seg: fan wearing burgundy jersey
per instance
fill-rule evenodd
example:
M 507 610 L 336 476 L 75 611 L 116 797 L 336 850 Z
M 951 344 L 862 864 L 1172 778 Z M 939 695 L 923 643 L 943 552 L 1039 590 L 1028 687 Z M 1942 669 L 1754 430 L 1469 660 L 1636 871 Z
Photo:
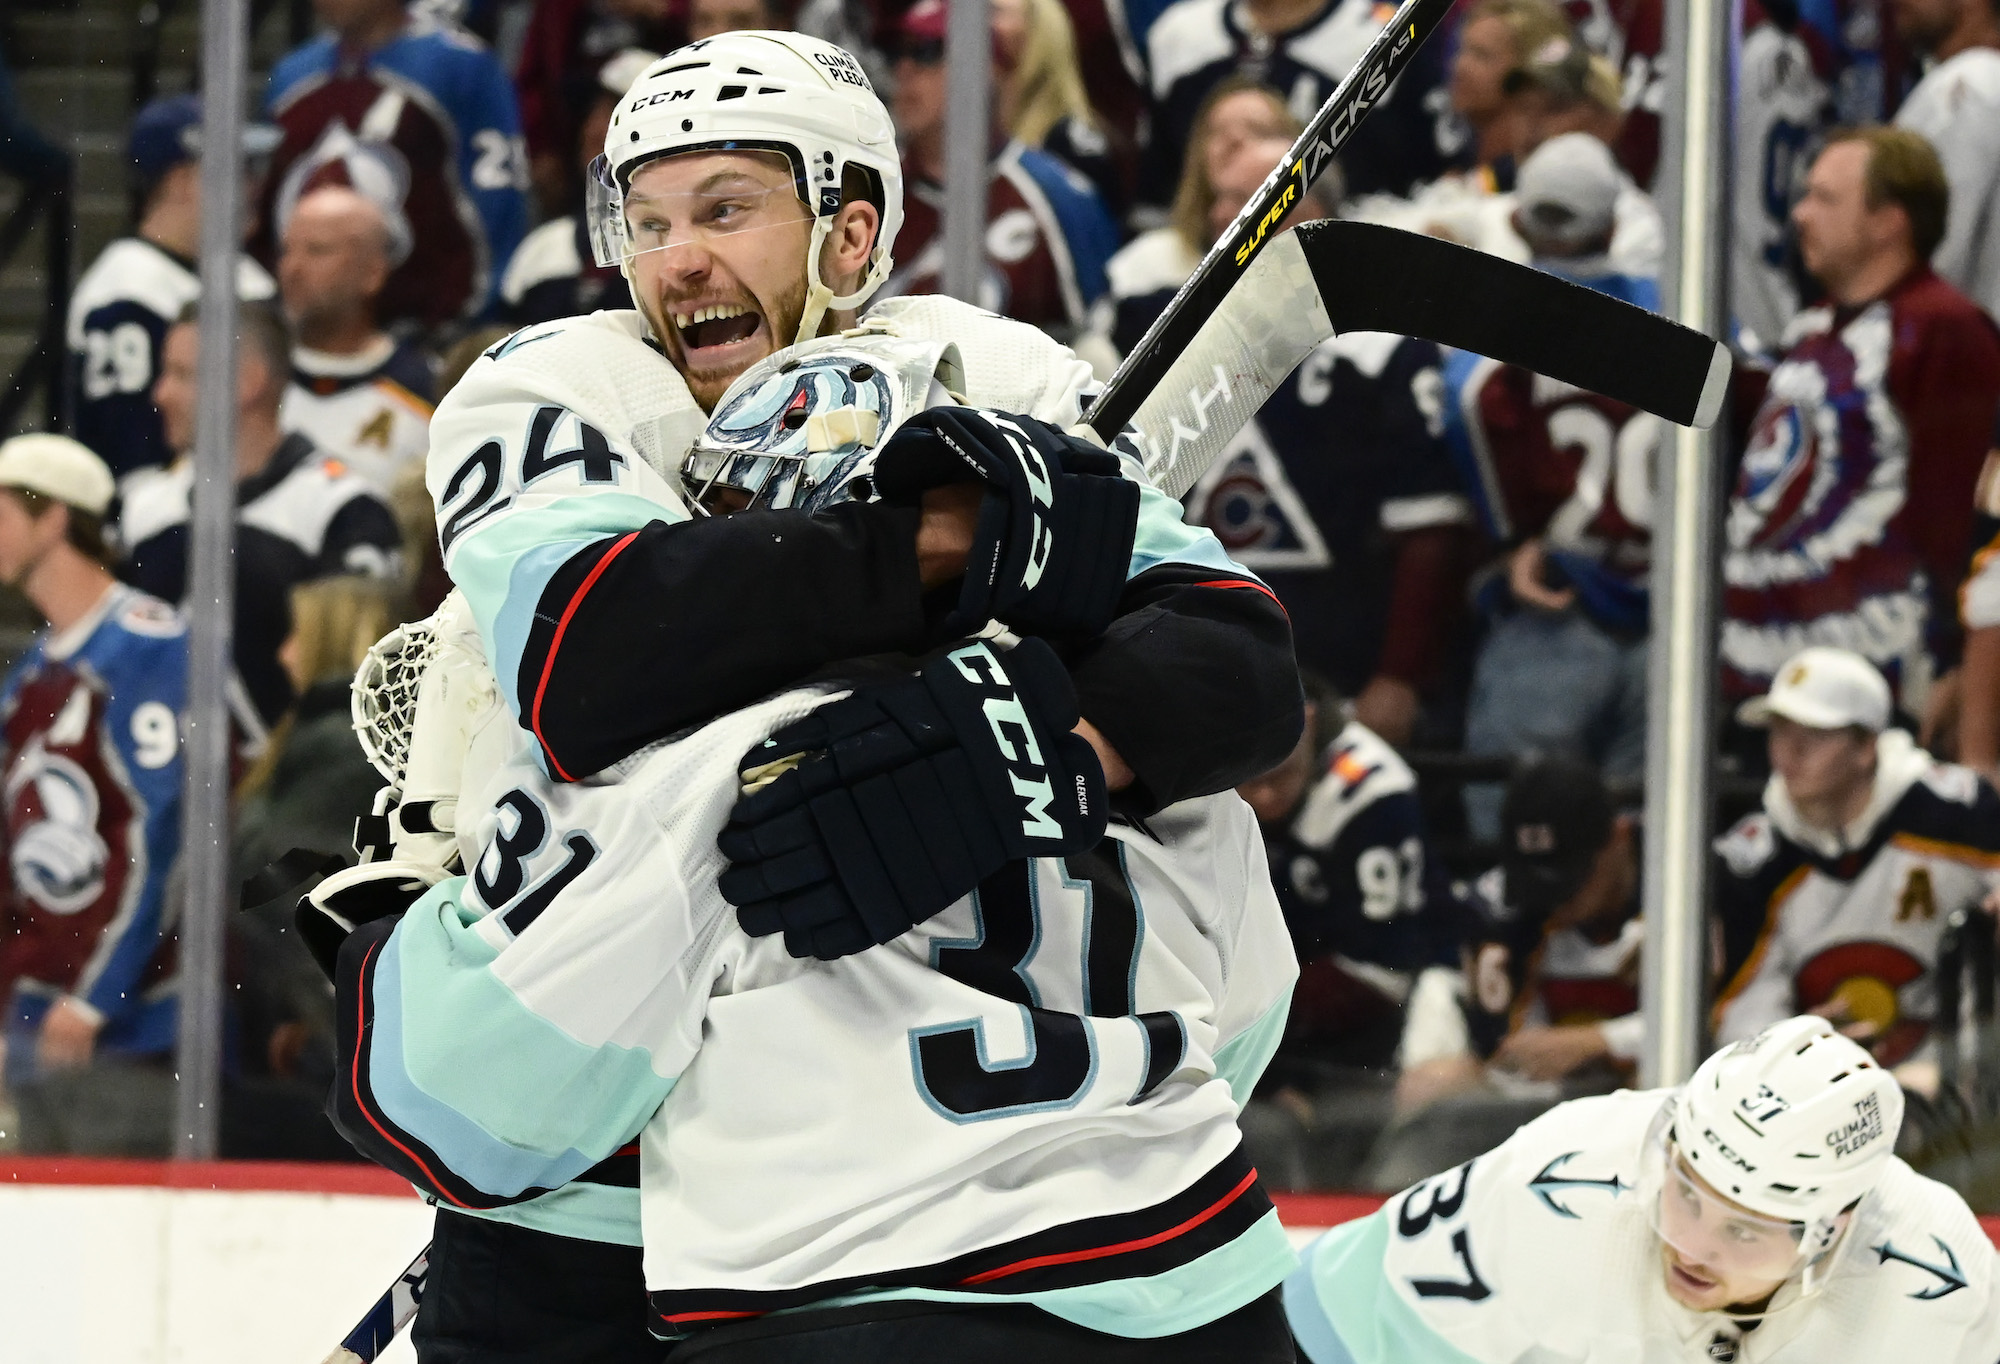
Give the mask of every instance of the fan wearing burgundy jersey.
M 114 490 L 110 469 L 85 447 L 65 437 L 31 434 L 0 444 L 0 579 L 24 594 L 50 622 L 0 687 L 0 757 L 5 779 L 0 824 L 8 871 L 0 886 L 0 1000 L 6 1001 L 9 1075 L 16 1083 L 41 1071 L 82 1065 L 99 1052 L 146 1056 L 173 1048 L 177 992 L 172 948 L 166 933 L 167 886 L 179 849 L 180 719 L 186 689 L 186 625 L 167 604 L 117 583 L 108 569 L 100 527 Z
M 1447 435 L 1488 535 L 1508 549 L 1480 596 L 1493 620 L 1476 662 L 1467 720 L 1467 751 L 1493 755 L 1564 752 L 1586 756 L 1613 778 L 1637 775 L 1643 763 L 1651 466 L 1661 427 L 1658 420 L 1628 405 L 1480 357 L 1455 352 L 1446 362 Z M 1622 181 L 1606 146 L 1585 133 L 1568 133 L 1546 141 L 1522 166 L 1514 222 L 1543 269 L 1646 308 L 1658 307 L 1657 285 L 1651 278 L 1615 273 L 1607 259 Z M 1476 835 L 1493 837 L 1500 798 L 1498 787 L 1482 782 L 1467 789 L 1467 807 Z
M 1872 128 L 1838 136 L 1813 161 L 1805 197 L 1793 212 L 1805 264 L 1827 289 L 1827 301 L 1795 318 L 1752 425 L 1725 522 L 1723 627 L 1720 648 L 1725 694 L 1734 701 L 1762 691 L 1790 656 L 1815 643 L 1854 649 L 1882 671 L 1912 709 L 1922 709 L 1930 679 L 1952 667 L 1957 657 L 1955 595 L 1965 568 L 1975 486 L 2000 404 L 2000 328 L 1927 264 L 1945 233 L 1947 190 L 1937 156 L 1921 137 L 1900 128 Z
M 391 275 L 381 299 L 382 321 L 413 320 L 428 328 L 482 311 L 527 225 L 526 175 L 515 91 L 485 46 L 465 33 L 407 13 L 399 0 L 319 0 L 317 7 L 335 30 L 288 54 L 273 71 L 265 108 L 284 134 L 266 181 L 262 235 L 251 244 L 262 259 L 274 259 L 278 243 L 268 234 L 303 193 L 324 183 L 345 184 L 376 176 L 387 162 L 415 243 L 409 257 Z

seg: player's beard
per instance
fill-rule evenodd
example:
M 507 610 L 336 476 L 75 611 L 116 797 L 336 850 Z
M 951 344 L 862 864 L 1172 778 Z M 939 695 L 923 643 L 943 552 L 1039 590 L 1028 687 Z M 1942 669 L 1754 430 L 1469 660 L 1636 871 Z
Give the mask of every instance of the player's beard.
M 785 290 L 776 299 L 766 300 L 750 295 L 745 301 L 759 311 L 766 347 L 760 351 L 743 355 L 726 370 L 698 369 L 691 366 L 683 348 L 684 342 L 669 316 L 670 308 L 656 295 L 641 301 L 641 311 L 670 361 L 683 377 L 692 396 L 704 412 L 711 412 L 736 378 L 761 359 L 794 343 L 808 294 L 803 267 L 794 274 Z

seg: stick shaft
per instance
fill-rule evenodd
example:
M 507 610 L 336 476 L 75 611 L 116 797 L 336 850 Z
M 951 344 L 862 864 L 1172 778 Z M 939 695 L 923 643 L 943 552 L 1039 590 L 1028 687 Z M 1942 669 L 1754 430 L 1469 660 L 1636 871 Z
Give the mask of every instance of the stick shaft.
M 428 1260 L 432 1247 L 427 1245 L 375 1303 L 328 1358 L 324 1364 L 371 1364 L 413 1318 L 421 1301 L 428 1273 Z
M 1322 106 L 1289 151 L 1206 255 L 1117 371 L 1084 420 L 1106 441 L 1117 435 L 1215 307 L 1225 297 L 1308 188 L 1320 178 L 1370 109 L 1383 100 L 1389 87 L 1451 10 L 1454 0 L 1406 0 L 1360 60 Z

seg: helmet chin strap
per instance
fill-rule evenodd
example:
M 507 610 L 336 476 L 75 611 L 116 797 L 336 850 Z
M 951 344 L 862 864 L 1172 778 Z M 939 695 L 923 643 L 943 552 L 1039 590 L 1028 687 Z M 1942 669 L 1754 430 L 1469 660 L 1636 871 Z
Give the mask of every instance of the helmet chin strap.
M 879 287 L 887 273 L 887 260 L 872 261 L 857 290 L 848 295 L 838 295 L 821 279 L 820 264 L 824 244 L 829 238 L 833 224 L 833 215 L 822 215 L 815 218 L 806 260 L 807 295 L 798 330 L 791 344 L 798 344 L 816 337 L 827 313 L 832 310 L 856 308 L 866 301 Z

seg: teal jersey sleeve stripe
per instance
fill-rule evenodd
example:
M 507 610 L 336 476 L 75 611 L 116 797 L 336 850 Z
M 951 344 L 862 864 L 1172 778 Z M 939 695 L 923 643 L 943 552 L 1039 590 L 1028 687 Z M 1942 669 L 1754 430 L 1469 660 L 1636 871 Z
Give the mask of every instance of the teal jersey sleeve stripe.
M 1285 1282 L 1283 1302 L 1295 1337 L 1312 1364 L 1480 1364 L 1477 1360 L 1434 1332 L 1386 1278 L 1383 1265 L 1391 1226 L 1385 1210 L 1329 1231 L 1304 1250 L 1302 1267 Z
M 1216 1073 L 1230 1084 L 1238 1112 L 1242 1111 L 1282 1039 L 1289 1012 L 1292 990 L 1289 986 L 1282 996 L 1251 1026 L 1219 1046 L 1215 1055 Z
M 1230 558 L 1217 538 L 1207 527 L 1187 524 L 1181 502 L 1142 481 L 1140 511 L 1128 579 L 1164 563 L 1189 564 L 1257 582 L 1256 577 Z
M 584 1045 L 529 1009 L 489 970 L 494 950 L 463 923 L 453 901 L 435 891 L 407 915 L 385 946 L 376 972 L 377 1010 L 369 1055 L 370 1079 L 386 1117 L 429 1144 L 455 1173 L 489 1194 L 510 1198 L 531 1187 L 558 1187 L 607 1157 L 643 1125 L 673 1088 L 673 1080 L 653 1072 L 648 1054 L 638 1048 Z
M 535 1198 L 491 1209 L 451 1209 L 451 1213 L 502 1222 L 572 1239 L 638 1247 L 643 1245 L 640 1190 L 580 1181 Z
M 538 505 L 518 507 L 468 531 L 453 547 L 448 566 L 451 577 L 467 599 L 489 651 L 492 668 L 511 711 L 520 716 L 517 682 L 521 657 L 537 607 L 551 577 L 569 557 L 590 543 L 642 528 L 653 521 L 684 521 L 684 514 L 645 497 L 608 491 L 564 496 Z

